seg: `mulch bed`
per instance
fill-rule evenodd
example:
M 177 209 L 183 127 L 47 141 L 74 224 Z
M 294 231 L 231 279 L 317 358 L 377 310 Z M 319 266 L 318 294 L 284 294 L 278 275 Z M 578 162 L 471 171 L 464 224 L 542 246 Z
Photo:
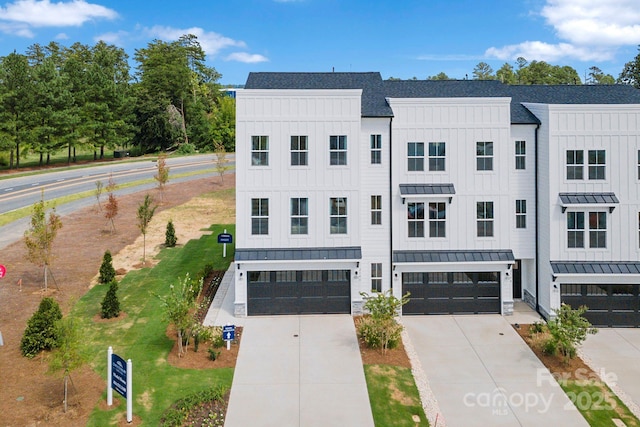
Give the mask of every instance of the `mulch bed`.
M 374 349 L 367 347 L 363 340 L 358 337 L 359 346 L 363 364 L 368 365 L 372 365 L 377 364 L 397 366 L 408 368 L 411 368 L 411 364 L 404 347 L 402 340 L 396 348 L 388 349 L 384 353 L 379 349 Z M 358 317 L 354 317 L 354 322 L 357 328 Z

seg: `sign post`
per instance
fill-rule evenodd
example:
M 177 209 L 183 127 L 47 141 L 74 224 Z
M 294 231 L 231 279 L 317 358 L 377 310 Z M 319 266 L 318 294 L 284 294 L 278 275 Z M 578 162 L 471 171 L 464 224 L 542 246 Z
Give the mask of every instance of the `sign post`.
M 132 423 L 132 404 L 133 400 L 132 385 L 132 363 L 130 358 L 126 362 L 121 357 L 113 353 L 111 345 L 108 349 L 108 357 L 107 366 L 108 374 L 107 383 L 108 387 L 107 392 L 107 403 L 110 407 L 113 403 L 113 391 L 114 389 L 127 400 L 127 422 Z
M 218 234 L 218 242 L 219 244 L 223 244 L 223 258 L 227 257 L 226 256 L 226 246 L 228 242 L 229 244 L 233 242 L 233 238 L 231 234 L 227 233 L 227 232 L 226 228 L 223 233 Z
M 227 350 L 230 350 L 230 345 L 231 341 L 235 339 L 235 325 L 226 325 L 224 326 L 223 327 L 223 340 L 226 341 L 227 346 Z

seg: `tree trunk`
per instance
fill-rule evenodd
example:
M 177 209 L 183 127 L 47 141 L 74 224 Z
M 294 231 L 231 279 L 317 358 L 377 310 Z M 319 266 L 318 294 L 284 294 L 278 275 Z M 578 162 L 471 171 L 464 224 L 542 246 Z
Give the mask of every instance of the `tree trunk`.
M 65 414 L 67 412 L 68 400 L 68 375 L 65 375 L 64 378 L 64 410 Z
M 182 341 L 182 330 L 178 327 L 177 326 L 178 332 L 177 330 L 178 338 L 178 356 L 181 357 L 182 357 L 183 352 Z
M 69 143 L 68 146 L 68 153 L 67 164 L 69 165 L 71 161 L 71 143 Z
M 184 101 L 185 100 L 181 99 L 181 108 L 180 112 L 182 117 L 182 128 L 184 135 L 184 139 L 185 145 L 189 143 L 186 127 L 186 120 L 184 110 Z
M 16 168 L 19 168 L 20 164 L 20 153 L 19 142 L 16 142 Z
M 47 264 L 45 262 L 44 267 L 44 283 L 45 293 L 48 289 L 48 284 L 47 280 L 48 280 L 47 268 Z
M 76 155 L 76 148 L 74 145 L 73 150 L 73 161 L 75 164 L 77 160 Z
M 9 168 L 11 169 L 13 168 L 14 158 L 14 152 L 12 148 L 10 151 L 10 161 Z

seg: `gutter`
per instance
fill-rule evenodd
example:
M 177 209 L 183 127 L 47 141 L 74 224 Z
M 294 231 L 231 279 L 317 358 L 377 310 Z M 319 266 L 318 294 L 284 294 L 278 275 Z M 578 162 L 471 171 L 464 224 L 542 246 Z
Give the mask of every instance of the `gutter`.
M 535 142 L 535 163 L 536 161 L 534 178 L 535 192 L 536 220 L 536 228 L 535 251 L 536 262 L 535 273 L 536 286 L 535 288 L 536 312 L 544 318 L 544 317 L 540 311 L 539 296 L 539 265 L 540 261 L 539 257 L 540 233 L 539 186 L 539 175 L 538 132 L 540 127 L 540 123 L 536 124 L 534 140 Z
M 392 148 L 392 124 L 393 118 L 392 115 L 389 119 L 389 194 L 389 199 L 387 203 L 389 207 L 389 230 L 390 254 L 389 252 L 390 260 L 390 268 L 389 272 L 390 286 L 391 294 L 393 295 L 393 235 L 393 209 L 391 197 L 393 190 L 393 181 L 392 158 L 393 149 Z

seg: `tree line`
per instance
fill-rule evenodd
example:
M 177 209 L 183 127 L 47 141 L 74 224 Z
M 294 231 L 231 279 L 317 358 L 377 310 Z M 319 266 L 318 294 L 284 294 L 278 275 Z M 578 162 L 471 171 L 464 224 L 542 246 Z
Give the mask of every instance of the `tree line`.
M 479 62 L 473 70 L 471 78 L 475 80 L 498 80 L 506 84 L 515 85 L 519 84 L 523 85 L 540 84 L 544 85 L 563 84 L 628 84 L 640 89 L 640 47 L 639 52 L 634 59 L 626 63 L 618 77 L 616 78 L 610 74 L 606 74 L 596 66 L 591 66 L 583 81 L 577 71 L 569 66 L 552 65 L 544 61 L 528 61 L 522 57 L 518 57 L 514 65 L 505 62 L 496 72 L 487 62 Z M 455 80 L 445 73 L 441 72 L 427 77 L 427 80 Z M 400 80 L 392 77 L 388 80 Z
M 67 48 L 53 41 L 47 45 L 33 44 L 23 53 L 15 52 L 0 58 L 0 162 L 16 168 L 20 166 L 20 158 L 27 152 L 40 154 L 40 165 L 48 164 L 52 154 L 66 150 L 68 162 L 75 161 L 76 149 L 94 152 L 94 159 L 103 158 L 107 149 L 130 148 L 141 154 L 179 148 L 187 152 L 197 150 L 213 150 L 214 146 L 223 146 L 229 151 L 234 151 L 235 129 L 235 101 L 221 93 L 218 81 L 221 76 L 215 68 L 206 65 L 206 54 L 194 35 L 184 35 L 174 42 L 152 40 L 146 47 L 135 50 L 133 70 L 124 49 L 100 41 L 92 46 L 76 43 Z

